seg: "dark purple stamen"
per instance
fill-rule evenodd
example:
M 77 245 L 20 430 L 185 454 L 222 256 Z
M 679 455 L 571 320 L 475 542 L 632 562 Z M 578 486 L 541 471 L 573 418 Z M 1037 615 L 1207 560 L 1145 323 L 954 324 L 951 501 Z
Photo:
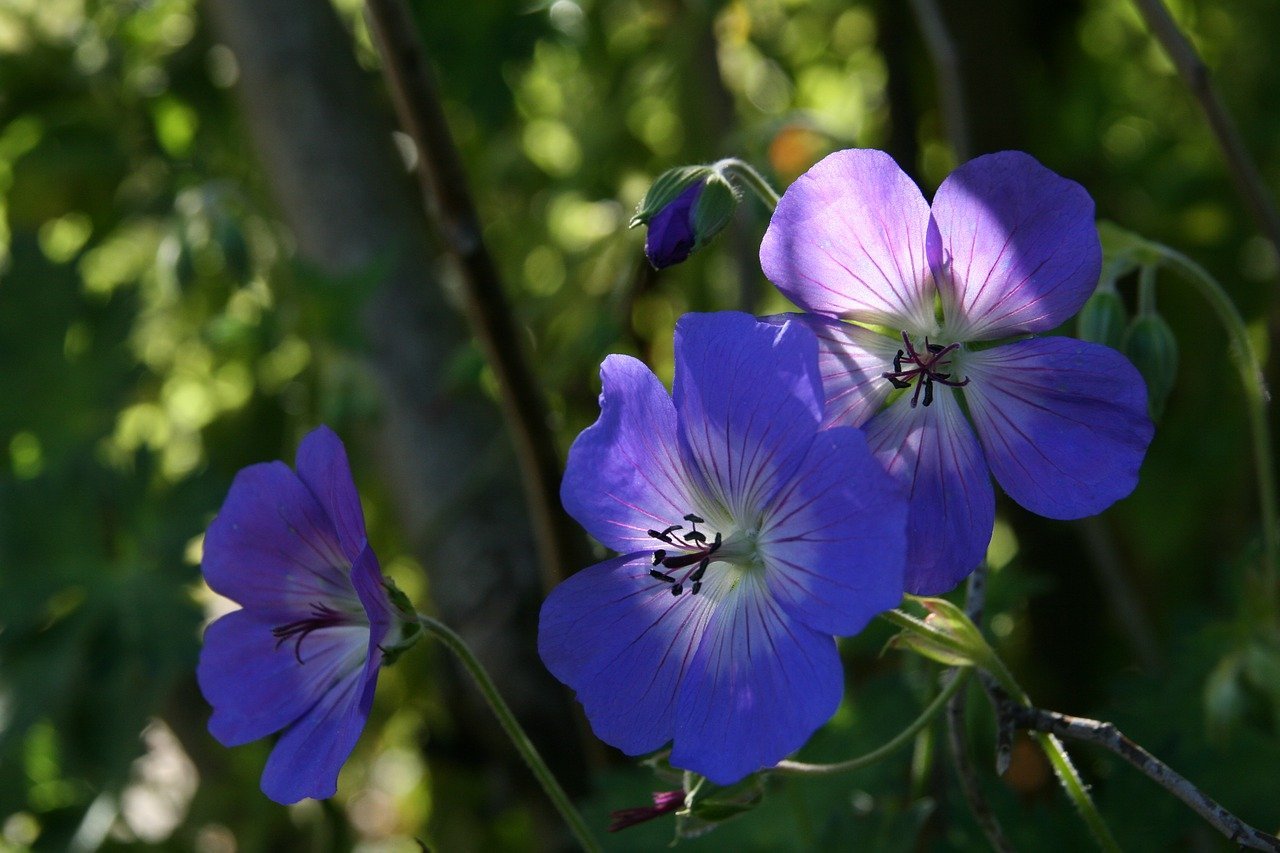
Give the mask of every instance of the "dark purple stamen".
M 953 387 L 963 387 L 969 383 L 969 378 L 959 381 L 953 380 L 950 373 L 941 370 L 950 363 L 949 354 L 960 347 L 959 343 L 944 345 L 932 343 L 925 337 L 925 354 L 916 350 L 907 333 L 903 330 L 902 337 L 906 348 L 898 350 L 893 360 L 894 371 L 882 374 L 895 388 L 904 389 L 911 386 L 911 380 L 918 379 L 910 404 L 913 409 L 918 405 L 923 387 L 923 405 L 927 407 L 932 403 L 934 396 L 933 382 Z M 909 365 L 905 370 L 903 364 Z
M 701 582 L 711 561 L 711 556 L 719 550 L 722 544 L 722 534 L 716 533 L 712 542 L 708 544 L 706 535 L 696 529 L 697 524 L 705 522 L 703 518 L 691 513 L 683 517 L 691 526 L 689 532 L 677 536 L 674 531 L 682 529 L 682 525 L 675 525 L 662 531 L 648 530 L 649 536 L 687 552 L 669 555 L 667 549 L 656 549 L 653 555 L 653 565 L 662 567 L 673 573 L 669 574 L 656 568 L 649 570 L 650 577 L 671 585 L 672 596 L 681 596 L 686 580 L 692 583 L 691 593 L 697 595 L 701 588 Z M 696 568 L 680 577 L 675 576 L 673 572 L 696 565 Z
M 272 629 L 272 635 L 278 638 L 277 649 L 288 639 L 296 637 L 294 653 L 299 665 L 304 663 L 300 653 L 302 641 L 313 631 L 345 624 L 349 621 L 347 616 L 319 602 L 312 602 L 310 606 L 312 615 L 306 618 L 283 624 Z

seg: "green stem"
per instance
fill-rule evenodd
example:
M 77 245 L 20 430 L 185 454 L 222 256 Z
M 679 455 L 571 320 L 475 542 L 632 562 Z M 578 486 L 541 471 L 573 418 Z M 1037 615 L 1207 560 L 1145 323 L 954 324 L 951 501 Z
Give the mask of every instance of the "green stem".
M 1166 265 L 1182 274 L 1210 304 L 1229 336 L 1232 355 L 1243 383 L 1257 474 L 1260 510 L 1262 517 L 1263 568 L 1260 580 L 1264 592 L 1259 603 L 1270 618 L 1276 615 L 1277 567 L 1280 562 L 1280 540 L 1277 533 L 1277 504 L 1272 443 L 1266 412 L 1269 396 L 1260 361 L 1249 337 L 1245 323 L 1226 291 L 1205 269 L 1181 253 L 1157 243 L 1148 243 Z
M 872 764 L 886 757 L 909 742 L 927 725 L 967 681 L 970 672 L 966 669 L 957 669 L 945 687 L 914 721 L 895 737 L 878 748 L 855 758 L 832 764 L 813 764 L 791 761 L 781 761 L 774 769 L 780 772 L 792 774 L 827 775 L 855 770 Z
M 1138 288 L 1138 316 L 1146 316 L 1156 313 L 1156 266 L 1149 264 L 1144 264 L 1139 271 Z
M 745 186 L 749 189 L 772 211 L 776 208 L 780 197 L 770 184 L 756 169 L 746 162 L 737 158 L 727 158 L 714 163 L 712 168 L 718 171 L 727 172 L 740 179 Z
M 1051 735 L 1036 732 L 1034 736 L 1050 762 L 1064 791 L 1078 811 L 1100 847 L 1106 851 L 1120 851 L 1119 847 L 1060 741 Z M 879 615 L 891 623 L 925 637 L 933 644 L 953 651 L 964 658 L 975 659 L 975 648 L 930 625 L 926 621 L 899 610 L 890 610 Z M 1000 658 L 989 645 L 980 651 L 981 664 L 1013 699 L 1022 705 L 1031 706 L 1029 697 Z
M 602 849 L 591 834 L 584 820 L 558 782 L 519 723 L 483 666 L 460 636 L 444 624 L 428 616 L 418 614 L 418 620 L 425 631 L 433 635 L 454 653 L 470 674 L 507 734 L 585 851 L 596 853 Z

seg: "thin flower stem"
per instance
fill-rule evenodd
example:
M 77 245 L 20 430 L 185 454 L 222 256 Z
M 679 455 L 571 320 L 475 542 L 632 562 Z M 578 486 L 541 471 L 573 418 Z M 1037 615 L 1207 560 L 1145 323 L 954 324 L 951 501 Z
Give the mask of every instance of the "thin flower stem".
M 711 167 L 718 171 L 727 172 L 739 178 L 766 206 L 771 212 L 776 209 L 780 196 L 772 186 L 756 169 L 746 162 L 737 158 L 727 158 L 717 162 Z
M 424 630 L 439 639 L 460 661 L 470 674 L 507 734 L 541 786 L 562 816 L 583 849 L 589 853 L 602 850 L 588 828 L 586 823 L 558 782 L 519 723 L 483 666 L 460 636 L 444 624 L 430 617 L 419 614 L 418 620 Z
M 1097 843 L 1104 851 L 1119 851 L 1120 849 L 1060 741 L 1051 734 L 1035 733 L 1036 740 L 1046 755 L 1065 792 L 1094 836 Z M 915 632 L 935 645 L 953 651 L 959 655 L 972 659 L 975 650 L 968 645 L 933 627 L 923 620 L 899 610 L 882 612 L 881 617 L 907 630 Z M 1003 690 L 1020 705 L 1031 706 L 1030 698 L 1013 677 L 1011 671 L 988 645 L 982 652 L 981 666 L 993 675 Z
M 773 768 L 781 773 L 811 775 L 827 775 L 856 770 L 874 763 L 886 757 L 912 740 L 919 732 L 925 728 L 967 681 L 969 670 L 963 669 L 956 672 L 943 689 L 930 703 L 918 717 L 895 737 L 881 746 L 865 754 L 845 761 L 829 764 L 815 764 L 792 761 L 782 761 Z
M 1243 382 L 1257 475 L 1264 558 L 1261 582 L 1265 595 L 1258 596 L 1267 616 L 1274 617 L 1276 613 L 1277 567 L 1280 562 L 1280 540 L 1277 533 L 1277 504 L 1272 443 L 1266 411 L 1270 398 L 1259 359 L 1250 339 L 1243 319 L 1223 287 L 1202 267 L 1186 256 L 1166 246 L 1148 241 L 1150 248 L 1156 252 L 1162 261 L 1189 281 L 1210 304 L 1228 334 L 1233 358 Z

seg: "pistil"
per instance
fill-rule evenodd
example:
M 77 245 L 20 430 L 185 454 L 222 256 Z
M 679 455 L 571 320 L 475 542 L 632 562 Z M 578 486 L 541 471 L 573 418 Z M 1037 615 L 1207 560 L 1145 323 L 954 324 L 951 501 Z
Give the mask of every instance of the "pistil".
M 907 332 L 902 331 L 904 348 L 897 351 L 893 361 L 893 371 L 882 374 L 895 388 L 904 389 L 910 387 L 913 379 L 917 380 L 910 404 L 913 409 L 921 402 L 927 407 L 933 402 L 933 385 L 935 381 L 951 387 L 963 387 L 969 383 L 969 378 L 954 380 L 950 372 L 942 372 L 950 363 L 950 354 L 961 347 L 959 343 L 944 345 L 931 343 L 926 336 L 924 354 L 916 350 Z
M 695 595 L 700 592 L 702 580 L 714 554 L 722 547 L 722 536 L 718 531 L 709 543 L 705 534 L 697 530 L 697 525 L 705 522 L 703 518 L 691 513 L 684 516 L 684 520 L 690 522 L 690 530 L 683 533 L 675 532 L 684 530 L 684 526 L 679 524 L 670 526 L 661 531 L 647 530 L 649 536 L 686 552 L 671 556 L 666 549 L 655 549 L 653 556 L 654 569 L 650 569 L 650 576 L 670 585 L 673 597 L 681 595 L 686 582 L 691 583 L 691 594 Z M 672 573 L 697 565 L 692 570 L 679 577 Z

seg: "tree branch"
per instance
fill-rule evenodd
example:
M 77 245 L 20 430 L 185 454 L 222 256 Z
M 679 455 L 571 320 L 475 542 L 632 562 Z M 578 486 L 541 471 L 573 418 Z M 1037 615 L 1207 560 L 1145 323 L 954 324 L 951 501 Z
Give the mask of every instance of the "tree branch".
M 1200 58 L 1191 42 L 1179 27 L 1162 0 L 1133 0 L 1134 4 L 1173 63 L 1179 75 L 1200 105 L 1227 162 L 1229 171 L 1238 191 L 1244 198 L 1259 227 L 1276 250 L 1280 253 L 1280 218 L 1262 178 L 1247 149 L 1210 76 L 1209 69 Z
M 1233 843 L 1250 849 L 1280 851 L 1280 839 L 1249 826 L 1201 791 L 1193 784 L 1122 733 L 1112 723 L 1077 717 L 1016 703 L 1006 696 L 1001 696 L 998 714 L 1018 728 L 1084 741 L 1104 747 L 1121 757 L 1183 802 L 1217 829 Z
M 412 16 L 400 0 L 368 0 L 366 7 L 401 127 L 413 139 L 422 161 L 418 174 L 427 207 L 438 215 L 445 244 L 462 272 L 465 308 L 473 330 L 498 381 L 503 411 L 513 439 L 538 543 L 544 585 L 548 590 L 564 577 L 567 567 L 586 561 L 582 543 L 559 506 L 560 462 L 549 426 L 547 406 L 521 344 L 523 331 L 516 323 L 496 265 L 486 245 L 459 154 L 447 123 L 436 81 Z

